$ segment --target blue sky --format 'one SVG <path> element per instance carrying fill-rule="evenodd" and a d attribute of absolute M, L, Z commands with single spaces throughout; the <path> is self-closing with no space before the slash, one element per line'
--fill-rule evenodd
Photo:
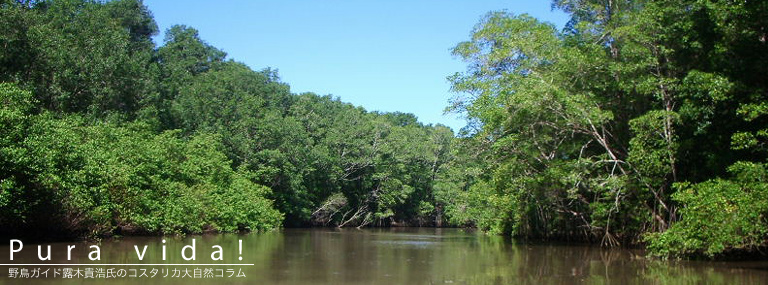
<path fill-rule="evenodd" d="M 562 28 L 568 17 L 560 11 L 552 11 L 548 0 L 532 1 L 508 0 L 504 1 L 436 0 L 408 1 L 391 0 L 385 1 L 298 0 L 294 1 L 176 1 L 144 0 L 152 12 L 162 33 L 155 38 L 162 45 L 163 32 L 174 24 L 184 24 L 198 29 L 202 40 L 228 53 L 229 58 L 242 62 L 257 70 L 267 67 L 278 69 L 282 80 L 290 85 L 293 93 L 312 92 L 322 95 L 330 94 L 371 111 L 401 111 L 415 114 L 421 122 L 447 125 L 456 131 L 465 125 L 464 120 L 454 115 L 443 115 L 443 110 L 452 96 L 446 76 L 465 70 L 466 64 L 450 54 L 451 47 L 469 38 L 471 30 L 483 16 L 490 11 L 505 10 L 518 14 L 526 13 Z"/>

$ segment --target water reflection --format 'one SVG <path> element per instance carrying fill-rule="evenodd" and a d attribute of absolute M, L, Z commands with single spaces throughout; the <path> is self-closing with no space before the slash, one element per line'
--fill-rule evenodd
<path fill-rule="evenodd" d="M 115 279 L 109 283 L 206 283 L 327 284 L 353 284 L 368 283 L 391 284 L 416 284 L 455 283 L 464 284 L 509 283 L 562 284 L 581 282 L 598 284 L 609 283 L 758 283 L 768 280 L 768 262 L 681 262 L 646 260 L 640 250 L 611 250 L 595 247 L 568 245 L 519 243 L 460 229 L 397 228 L 393 229 L 287 229 L 271 233 L 244 235 L 211 235 L 182 238 L 167 238 L 164 244 L 161 237 L 141 237 L 101 242 L 102 261 L 96 262 L 88 260 L 88 244 L 80 243 L 72 253 L 72 260 L 66 260 L 66 243 L 52 243 L 53 261 L 46 263 L 192 263 L 183 259 L 180 254 L 183 247 L 190 244 L 193 237 L 196 241 L 196 263 L 253 263 L 253 266 L 241 266 L 247 277 L 239 279 L 166 279 Z M 13 263 L 42 263 L 37 258 L 37 246 L 25 243 L 23 252 L 16 254 Z M 211 261 L 212 245 L 221 245 L 224 249 L 224 261 Z M 134 245 L 138 245 L 140 250 L 147 244 L 145 260 L 138 261 Z M 0 282 L 6 283 L 19 280 L 8 279 L 7 265 L 0 274 Z M 244 246 L 242 254 L 238 253 L 238 242 L 242 238 Z M 82 283 L 95 280 L 64 280 L 70 283 Z M 7 240 L 1 249 L 6 255 L 9 251 Z M 162 246 L 166 247 L 166 260 L 162 259 Z"/>

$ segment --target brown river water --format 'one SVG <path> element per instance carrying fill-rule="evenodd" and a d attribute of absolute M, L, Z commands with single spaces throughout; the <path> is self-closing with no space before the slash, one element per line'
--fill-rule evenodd
<path fill-rule="evenodd" d="M 23 243 L 23 248 L 10 260 L 10 241 L 6 239 L 0 247 L 4 265 L 0 269 L 0 284 L 84 284 L 194 284 L 198 283 L 221 284 L 572 284 L 577 283 L 602 284 L 768 284 L 768 261 L 732 262 L 678 261 L 647 259 L 643 250 L 607 249 L 593 246 L 558 244 L 532 244 L 460 229 L 410 228 L 384 229 L 285 229 L 273 232 L 243 235 L 229 234 L 180 237 L 130 237 L 106 240 L 94 244 L 99 246 L 100 260 L 89 260 L 89 254 L 95 258 L 93 243 L 75 242 L 42 243 L 42 256 L 47 256 L 47 246 L 51 245 L 51 260 L 41 261 L 38 256 L 38 243 Z M 194 260 L 187 260 L 182 257 L 183 248 L 187 258 L 192 257 L 192 239 L 195 239 Z M 68 260 L 67 246 L 75 245 Z M 136 247 L 144 257 L 139 261 Z"/>

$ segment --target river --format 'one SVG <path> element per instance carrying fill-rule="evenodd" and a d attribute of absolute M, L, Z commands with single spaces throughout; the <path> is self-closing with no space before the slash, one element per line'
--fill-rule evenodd
<path fill-rule="evenodd" d="M 291 284 L 500 284 L 527 283 L 533 284 L 606 283 L 624 284 L 649 283 L 729 283 L 755 284 L 768 282 L 768 262 L 720 262 L 648 260 L 642 250 L 608 249 L 593 246 L 519 242 L 462 229 L 408 228 L 383 229 L 285 229 L 274 232 L 243 235 L 227 234 L 182 237 L 130 237 L 106 240 L 98 243 L 101 260 L 93 261 L 88 258 L 92 243 L 43 243 L 43 256 L 50 244 L 52 260 L 39 261 L 36 243 L 24 243 L 21 251 L 14 254 L 14 261 L 9 261 L 10 249 L 8 240 L 1 248 L 6 264 L 0 273 L 0 283 L 49 283 L 55 281 L 73 284 L 82 283 L 95 284 L 108 278 L 110 284 L 135 283 L 189 284 L 194 283 Z M 19 278 L 19 270 L 26 269 L 30 274 L 38 267 L 37 275 L 48 269 L 48 278 Z M 65 268 L 81 269 L 81 277 L 63 278 Z M 193 238 L 195 242 L 195 260 L 182 259 L 182 249 L 187 246 L 186 255 L 191 258 Z M 67 245 L 76 245 L 71 254 L 71 260 L 67 260 Z M 188 277 L 173 277 L 176 269 L 180 276 L 187 270 Z M 137 248 L 144 253 L 142 261 L 137 258 Z M 147 276 L 156 269 L 155 277 L 141 276 L 142 269 Z M 11 277 L 11 268 L 17 268 L 17 276 Z M 216 255 L 216 245 L 221 246 L 220 256 Z M 220 257 L 224 260 L 212 260 L 211 254 Z M 50 263 L 75 265 L 45 266 Z M 163 261 L 163 247 L 167 255 Z M 57 269 L 61 275 L 53 277 Z"/>

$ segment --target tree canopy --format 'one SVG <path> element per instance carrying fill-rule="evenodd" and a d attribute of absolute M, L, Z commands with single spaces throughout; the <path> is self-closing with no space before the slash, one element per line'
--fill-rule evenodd
<path fill-rule="evenodd" d="M 585 1 L 553 1 L 553 6 L 571 14 L 572 19 L 562 32 L 529 16 L 502 12 L 489 13 L 474 29 L 471 39 L 456 46 L 453 53 L 468 63 L 468 70 L 449 77 L 457 94 L 447 110 L 467 114 L 475 128 L 466 130 L 480 167 L 481 179 L 468 187 L 468 193 L 458 200 L 469 213 L 487 212 L 491 214 L 455 215 L 489 230 L 529 237 L 579 239 L 614 245 L 647 242 L 654 253 L 675 255 L 704 254 L 712 256 L 731 249 L 748 249 L 761 246 L 766 239 L 767 209 L 764 205 L 765 170 L 763 103 L 768 93 L 765 84 L 767 6 L 760 1 Z M 468 161 L 468 166 L 478 167 L 477 161 Z"/>
<path fill-rule="evenodd" d="M 404 224 L 432 225 L 439 210 L 431 187 L 445 169 L 453 133 L 448 127 L 421 124 L 412 114 L 370 112 L 332 97 L 313 94 L 293 94 L 274 69 L 256 70 L 227 58 L 226 53 L 204 42 L 194 28 L 176 25 L 167 30 L 164 42 L 157 47 L 151 38 L 158 30 L 149 10 L 138 0 L 100 2 L 80 0 L 20 2 L 2 1 L 0 42 L 5 48 L 0 53 L 2 90 L 2 135 L 0 219 L 7 234 L 43 235 L 48 230 L 64 236 L 94 236 L 137 233 L 191 233 L 209 231 L 264 230 L 286 225 L 319 225 L 350 226 Z"/>

